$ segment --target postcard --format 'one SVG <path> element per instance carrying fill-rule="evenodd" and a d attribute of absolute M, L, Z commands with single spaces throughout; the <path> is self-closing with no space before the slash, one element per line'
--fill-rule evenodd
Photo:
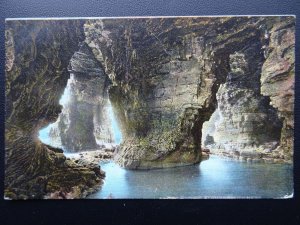
<path fill-rule="evenodd" d="M 62 18 L 34 18 L 6 19 L 5 26 L 6 81 L 5 150 L 5 199 L 180 199 L 293 198 L 294 104 L 295 69 L 295 15 L 277 16 L 203 16 L 171 17 Z"/>

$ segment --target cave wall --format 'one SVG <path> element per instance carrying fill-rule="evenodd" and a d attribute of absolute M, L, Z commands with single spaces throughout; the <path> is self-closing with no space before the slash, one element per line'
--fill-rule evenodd
<path fill-rule="evenodd" d="M 278 115 L 283 121 L 283 127 L 281 133 L 280 145 L 277 149 L 278 153 L 288 159 L 292 159 L 294 148 L 294 102 L 295 96 L 294 92 L 295 86 L 295 17 L 288 17 L 287 19 L 278 21 L 267 33 L 268 41 L 265 47 L 266 59 L 262 67 L 261 82 L 261 93 L 266 96 L 269 96 L 271 101 L 270 103 L 276 110 L 277 108 Z"/>
<path fill-rule="evenodd" d="M 198 86 L 202 82 L 200 74 L 206 63 L 208 69 L 210 61 L 205 62 L 202 57 L 210 58 L 204 50 L 203 40 L 199 40 L 191 34 L 189 29 L 176 29 L 175 20 L 165 19 L 150 19 L 130 20 L 119 20 L 117 24 L 112 20 L 88 21 L 85 25 L 86 42 L 92 47 L 97 58 L 101 61 L 113 83 L 109 90 L 110 98 L 120 125 L 124 139 L 115 161 L 125 167 L 130 168 L 167 167 L 177 165 L 184 165 L 200 161 L 199 146 L 200 135 L 197 131 L 200 127 L 205 115 L 200 113 L 201 107 L 205 102 L 213 85 L 213 77 L 207 71 L 205 79 L 206 85 Z M 197 46 L 194 50 L 191 45 Z M 195 29 L 198 24 L 194 24 Z M 169 28 L 174 30 L 169 32 Z M 199 94 L 201 90 L 204 94 Z"/>
<path fill-rule="evenodd" d="M 263 158 L 278 146 L 280 139 L 280 134 L 282 126 L 282 122 L 278 117 L 274 108 L 269 103 L 269 98 L 261 95 L 260 90 L 260 82 L 261 70 L 264 60 L 263 50 L 260 42 L 258 42 L 230 55 L 230 70 L 227 76 L 225 83 L 220 85 L 217 94 L 217 108 L 209 121 L 205 122 L 204 141 L 203 143 L 205 147 L 210 149 L 213 153 L 226 155 L 238 158 L 242 160 Z"/>
<path fill-rule="evenodd" d="M 206 145 L 203 140 L 203 145 L 209 148 L 214 152 L 233 156 L 243 160 L 248 159 L 258 158 L 267 162 L 287 162 L 291 163 L 293 159 L 294 125 L 294 96 L 295 74 L 295 17 L 287 17 L 283 18 L 277 17 L 260 25 L 263 29 L 263 34 L 261 42 L 261 49 L 263 52 L 263 58 L 260 65 L 253 67 L 259 69 L 258 73 L 259 83 L 252 78 L 248 83 L 255 82 L 253 87 L 260 88 L 247 97 L 247 93 L 241 94 L 241 86 L 239 82 L 234 89 L 232 83 L 227 82 L 219 88 L 217 95 L 218 107 L 211 118 L 205 125 L 206 132 L 204 138 L 209 134 Z M 256 105 L 252 100 L 256 99 Z M 253 66 L 253 61 L 249 64 Z"/>
<path fill-rule="evenodd" d="M 63 191 L 65 197 L 76 198 L 84 196 L 91 188 L 101 184 L 103 177 L 98 166 L 81 166 L 66 159 L 61 150 L 44 145 L 38 138 L 38 130 L 50 123 L 56 121 L 61 110 L 59 101 L 69 78 L 68 65 L 72 56 L 78 49 L 78 43 L 84 39 L 82 27 L 82 21 L 76 20 L 23 21 L 7 20 L 6 25 L 6 108 L 5 137 L 5 197 L 14 199 L 41 198 L 46 196 L 51 197 L 53 193 Z"/>
<path fill-rule="evenodd" d="M 112 85 L 109 89 L 109 94 L 122 130 L 124 140 L 115 160 L 121 165 L 127 168 L 156 168 L 186 165 L 199 162 L 201 158 L 201 131 L 203 122 L 209 119 L 217 105 L 216 94 L 220 84 L 225 83 L 230 67 L 230 55 L 256 44 L 262 52 L 269 45 L 266 35 L 276 24 L 286 20 L 294 21 L 294 17 L 225 17 L 221 18 L 162 18 L 118 19 L 118 21 L 108 19 L 98 20 L 87 20 L 84 26 L 85 41 L 93 50 L 94 55 L 104 67 L 106 72 L 112 81 Z M 256 76 L 256 94 L 260 94 L 259 72 Z M 282 132 L 286 132 L 283 127 Z M 268 104 L 267 100 L 263 101 Z"/>

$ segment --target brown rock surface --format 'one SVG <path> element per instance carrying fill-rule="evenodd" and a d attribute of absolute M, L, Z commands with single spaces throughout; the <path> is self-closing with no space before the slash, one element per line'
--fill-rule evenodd
<path fill-rule="evenodd" d="M 92 189 L 102 183 L 102 178 L 99 167 L 86 167 L 67 161 L 64 155 L 53 150 L 40 142 L 37 137 L 39 129 L 56 120 L 61 110 L 59 99 L 63 92 L 69 77 L 67 67 L 72 56 L 78 49 L 78 43 L 83 40 L 82 21 L 75 20 L 49 21 L 32 21 L 6 21 L 7 58 L 6 65 L 6 113 L 5 136 L 6 149 L 5 154 L 5 196 L 12 199 L 43 198 L 45 194 L 60 191 L 68 193 L 75 192 L 71 195 L 76 198 L 83 197 L 86 190 Z"/>
<path fill-rule="evenodd" d="M 261 84 L 261 91 L 264 96 L 269 96 L 271 100 L 270 104 L 276 109 L 278 110 L 278 116 L 283 119 L 283 127 L 281 133 L 280 145 L 277 149 L 288 159 L 292 159 L 294 142 L 294 96 L 295 74 L 295 17 L 290 17 L 289 19 L 278 21 L 268 33 L 269 39 L 269 43 L 266 47 L 266 59 L 262 67 Z"/>
<path fill-rule="evenodd" d="M 96 58 L 102 63 L 113 84 L 109 91 L 110 97 L 120 123 L 124 139 L 116 158 L 117 163 L 128 168 L 153 168 L 170 167 L 191 164 L 199 162 L 201 158 L 200 154 L 201 131 L 203 122 L 209 119 L 216 107 L 216 94 L 220 84 L 224 83 L 230 68 L 230 55 L 245 51 L 255 44 L 261 55 L 268 42 L 266 38 L 266 33 L 279 23 L 286 21 L 294 21 L 293 17 L 228 17 L 224 18 L 179 18 L 131 19 L 120 19 L 116 24 L 114 20 L 105 19 L 101 20 L 88 20 L 84 25 L 87 44 L 92 48 Z M 251 98 L 260 93 L 260 73 L 255 73 L 255 85 L 253 93 L 248 93 Z M 261 68 L 264 59 L 260 56 L 261 60 L 256 69 Z M 259 99 L 256 107 L 260 107 Z M 269 105 L 266 97 L 265 104 Z M 252 78 L 248 77 L 250 84 Z"/>

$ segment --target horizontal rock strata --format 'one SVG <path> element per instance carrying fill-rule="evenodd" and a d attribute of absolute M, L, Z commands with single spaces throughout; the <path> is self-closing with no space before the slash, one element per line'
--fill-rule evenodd
<path fill-rule="evenodd" d="M 200 161 L 201 144 L 201 131 L 203 122 L 209 119 L 217 104 L 216 94 L 221 84 L 226 82 L 226 78 L 230 70 L 230 56 L 238 52 L 244 53 L 254 45 L 259 60 L 255 65 L 259 71 L 252 71 L 255 75 L 255 87 L 251 87 L 248 92 L 243 90 L 235 95 L 245 95 L 254 99 L 253 104 L 262 121 L 266 119 L 260 126 L 265 124 L 274 117 L 278 121 L 273 109 L 268 106 L 268 97 L 264 98 L 261 94 L 266 95 L 264 91 L 260 92 L 260 77 L 266 65 L 265 58 L 272 42 L 269 41 L 268 35 L 277 25 L 286 21 L 294 21 L 293 17 L 228 17 L 224 18 L 176 18 L 134 19 L 120 19 L 116 24 L 114 20 L 89 20 L 84 24 L 86 43 L 92 48 L 96 58 L 102 63 L 113 84 L 109 90 L 110 99 L 115 109 L 124 136 L 124 140 L 115 160 L 125 168 L 161 168 L 192 164 Z M 255 122 L 256 118 L 250 116 L 251 112 L 246 110 L 244 117 L 237 115 L 240 119 L 245 118 L 249 121 L 241 125 L 241 129 L 251 129 L 249 123 Z M 272 141 L 279 135 L 276 131 L 271 137 L 266 137 L 266 142 Z M 270 125 L 270 132 L 276 130 L 280 125 L 280 120 L 278 124 Z M 251 76 L 245 78 L 245 83 L 253 81 Z M 286 132 L 286 125 L 283 125 L 281 134 Z M 256 140 L 259 146 L 264 140 Z M 263 105 L 261 115 L 258 109 Z"/>
<path fill-rule="evenodd" d="M 291 17 L 277 22 L 268 32 L 269 43 L 266 47 L 266 59 L 262 67 L 261 82 L 261 93 L 266 96 L 269 96 L 271 101 L 270 103 L 277 111 L 278 116 L 283 119 L 283 125 L 281 133 L 280 146 L 276 149 L 278 154 L 282 155 L 287 159 L 292 159 L 294 148 L 294 103 L 295 73 L 295 18 Z"/>
<path fill-rule="evenodd" d="M 230 55 L 230 70 L 225 83 L 221 85 L 217 93 L 217 97 L 218 107 L 208 122 L 205 123 L 204 142 L 205 147 L 210 149 L 213 153 L 229 155 L 242 159 L 253 158 L 261 158 L 268 153 L 275 149 L 279 145 L 280 134 L 282 126 L 282 122 L 277 116 L 275 109 L 269 103 L 269 98 L 260 94 L 260 81 L 261 67 L 264 59 L 261 50 L 261 46 L 256 44 L 234 54 Z"/>

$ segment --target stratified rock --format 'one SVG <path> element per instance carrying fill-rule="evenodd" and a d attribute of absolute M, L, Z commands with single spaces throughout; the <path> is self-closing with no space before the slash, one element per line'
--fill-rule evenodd
<path fill-rule="evenodd" d="M 266 46 L 266 59 L 262 67 L 261 86 L 262 95 L 269 96 L 271 100 L 270 104 L 278 111 L 278 116 L 283 119 L 283 127 L 281 133 L 280 145 L 278 149 L 286 159 L 292 159 L 293 154 L 294 130 L 294 96 L 295 74 L 295 17 L 290 17 L 283 19 L 283 18 L 278 21 L 266 35 L 269 43 Z"/>
<path fill-rule="evenodd" d="M 56 120 L 61 110 L 59 101 L 69 78 L 67 67 L 73 54 L 78 50 L 78 43 L 83 40 L 82 21 L 74 20 L 66 20 L 58 21 L 54 20 L 36 21 L 6 21 L 7 58 L 6 65 L 6 113 L 5 136 L 5 196 L 12 199 L 42 198 L 47 194 L 58 191 L 73 193 L 74 199 L 84 196 L 87 190 L 91 190 L 102 183 L 102 179 L 99 175 L 100 167 L 85 167 L 71 162 L 58 150 L 41 143 L 38 138 L 38 131 L 43 127 Z"/>
<path fill-rule="evenodd" d="M 250 46 L 256 46 L 256 51 L 261 52 L 266 40 L 264 39 L 265 31 L 271 28 L 278 19 L 273 17 L 227 17 L 225 18 L 179 18 L 123 19 L 117 21 L 108 19 L 98 20 L 89 20 L 84 25 L 87 44 L 92 48 L 96 58 L 101 62 L 113 83 L 109 91 L 110 98 L 120 123 L 124 140 L 116 156 L 116 161 L 121 165 L 128 168 L 143 168 L 170 167 L 191 164 L 199 162 L 201 158 L 200 152 L 201 132 L 203 122 L 209 119 L 216 107 L 216 93 L 219 88 L 220 84 L 224 83 L 229 71 L 230 56 L 238 52 L 246 53 Z M 252 90 L 246 91 L 237 90 L 234 95 L 244 95 L 254 100 L 243 100 L 256 108 L 255 114 L 263 117 L 257 120 L 268 120 L 267 106 L 260 115 L 258 109 L 261 105 L 268 105 L 268 100 L 259 95 L 260 83 L 259 85 L 260 74 L 254 71 L 256 84 L 252 87 L 245 87 Z M 239 119 L 246 117 L 245 129 L 251 129 L 249 123 L 255 122 L 252 112 L 245 110 L 245 116 L 238 115 Z M 249 70 L 261 68 L 263 61 L 262 54 L 258 54 L 258 63 Z M 233 74 L 238 73 L 240 68 L 238 65 Z M 288 20 L 292 19 L 283 17 L 278 20 Z M 252 77 L 244 78 L 251 83 Z"/>
<path fill-rule="evenodd" d="M 204 145 L 209 147 L 215 153 L 220 153 L 224 154 L 226 152 L 232 155 L 236 155 L 246 157 L 248 162 L 252 158 L 260 158 L 263 150 L 269 147 L 270 151 L 275 149 L 279 142 L 282 123 L 278 118 L 276 112 L 273 107 L 269 105 L 269 99 L 260 94 L 260 79 L 261 67 L 264 59 L 259 43 L 248 47 L 239 52 L 230 55 L 230 71 L 225 84 L 220 85 L 217 95 L 218 108 L 216 111 L 217 116 L 213 116 L 204 128 L 209 129 L 207 136 L 211 135 L 215 143 L 204 142 Z M 270 147 L 270 143 L 273 143 Z"/>

